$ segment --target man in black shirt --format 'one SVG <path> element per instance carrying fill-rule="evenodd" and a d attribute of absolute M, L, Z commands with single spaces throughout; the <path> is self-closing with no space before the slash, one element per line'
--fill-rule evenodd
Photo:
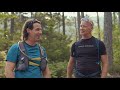
<path fill-rule="evenodd" d="M 90 19 L 86 18 L 82 18 L 81 20 L 80 29 L 80 35 L 82 36 L 81 40 L 78 40 L 80 41 L 74 43 L 71 48 L 71 53 L 67 68 L 67 76 L 68 78 L 72 78 L 73 70 L 74 72 L 74 76 L 77 78 L 105 78 L 107 76 L 108 66 L 108 60 L 106 52 L 106 49 L 104 43 L 96 38 L 92 36 L 92 32 L 94 24 L 93 23 Z"/>

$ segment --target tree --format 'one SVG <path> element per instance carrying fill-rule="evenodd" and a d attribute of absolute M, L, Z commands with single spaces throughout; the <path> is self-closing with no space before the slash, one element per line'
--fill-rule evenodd
<path fill-rule="evenodd" d="M 4 29 L 6 32 L 7 28 L 7 18 L 5 18 L 4 21 Z M 6 14 L 7 14 L 7 12 L 3 12 Z"/>
<path fill-rule="evenodd" d="M 78 28 L 78 40 L 80 40 L 80 12 L 77 12 L 77 16 Z"/>
<path fill-rule="evenodd" d="M 62 18 L 63 30 L 63 35 L 65 35 L 65 21 L 64 12 L 62 12 Z"/>
<path fill-rule="evenodd" d="M 118 22 L 119 30 L 120 32 L 120 12 L 118 12 L 118 19 L 119 21 Z"/>
<path fill-rule="evenodd" d="M 98 35 L 99 39 L 101 39 L 100 34 L 100 29 L 99 18 L 98 11 L 97 13 L 97 19 L 98 31 Z"/>
<path fill-rule="evenodd" d="M 77 28 L 76 21 L 76 17 L 74 17 L 75 21 L 75 25 L 76 37 L 76 42 L 77 40 Z"/>
<path fill-rule="evenodd" d="M 81 18 L 84 18 L 84 12 L 81 12 Z"/>
<path fill-rule="evenodd" d="M 49 12 L 50 16 L 51 19 L 52 17 L 52 12 Z"/>
<path fill-rule="evenodd" d="M 8 19 L 6 17 L 4 20 L 4 37 L 6 37 L 6 33 L 5 33 L 7 29 L 7 23 Z M 4 12 L 4 14 L 7 14 L 9 12 Z"/>
<path fill-rule="evenodd" d="M 115 27 L 117 16 L 116 18 L 116 14 L 117 13 L 113 12 L 113 23 Z"/>
<path fill-rule="evenodd" d="M 13 39 L 13 35 L 12 35 L 14 32 L 14 18 L 11 18 L 11 22 L 10 29 L 11 39 Z M 12 15 L 14 15 L 14 12 L 11 12 Z"/>
<path fill-rule="evenodd" d="M 33 12 L 31 12 L 31 18 L 33 18 Z"/>
<path fill-rule="evenodd" d="M 110 12 L 104 12 L 104 42 L 106 46 L 108 57 L 109 62 L 109 66 L 111 66 L 113 63 L 113 56 L 112 43 L 112 13 Z"/>

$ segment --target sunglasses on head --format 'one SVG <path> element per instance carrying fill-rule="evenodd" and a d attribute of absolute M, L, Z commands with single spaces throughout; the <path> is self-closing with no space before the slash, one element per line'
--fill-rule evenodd
<path fill-rule="evenodd" d="M 34 19 L 30 21 L 27 23 L 27 28 L 31 28 L 32 27 L 34 23 L 40 23 L 41 25 L 41 22 L 36 19 Z"/>

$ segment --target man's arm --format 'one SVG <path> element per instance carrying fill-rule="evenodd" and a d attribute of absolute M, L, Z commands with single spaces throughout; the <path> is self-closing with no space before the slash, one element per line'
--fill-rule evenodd
<path fill-rule="evenodd" d="M 101 78 L 105 78 L 107 76 L 108 68 L 108 59 L 107 55 L 102 55 L 101 58 L 102 63 L 102 67 Z"/>
<path fill-rule="evenodd" d="M 67 66 L 67 78 L 72 78 L 73 70 L 74 63 L 74 59 L 71 55 Z"/>
<path fill-rule="evenodd" d="M 5 70 L 5 77 L 8 78 L 15 78 L 14 72 L 15 64 L 15 63 L 8 61 L 6 61 Z"/>
<path fill-rule="evenodd" d="M 43 71 L 43 74 L 44 78 L 51 78 L 51 73 L 47 64 L 45 71 Z"/>

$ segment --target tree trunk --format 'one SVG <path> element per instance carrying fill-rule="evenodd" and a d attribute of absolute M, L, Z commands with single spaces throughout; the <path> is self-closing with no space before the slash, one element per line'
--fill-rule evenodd
<path fill-rule="evenodd" d="M 80 12 L 77 12 L 77 17 L 78 29 L 78 39 L 79 41 L 81 37 L 80 34 Z"/>
<path fill-rule="evenodd" d="M 119 21 L 118 22 L 119 30 L 120 32 L 120 12 L 118 12 L 118 19 Z"/>
<path fill-rule="evenodd" d="M 81 18 L 84 18 L 84 12 L 81 12 Z"/>
<path fill-rule="evenodd" d="M 113 21 L 115 23 L 113 23 L 115 27 L 116 22 L 116 19 L 115 12 L 113 12 Z"/>
<path fill-rule="evenodd" d="M 109 67 L 111 67 L 113 63 L 113 55 L 112 42 L 112 13 L 110 12 L 104 12 L 104 43 L 105 43 L 108 56 L 109 63 Z"/>
<path fill-rule="evenodd" d="M 33 12 L 31 12 L 31 18 L 33 18 Z"/>
<path fill-rule="evenodd" d="M 101 39 L 100 34 L 100 29 L 99 18 L 98 11 L 97 14 L 97 19 L 98 31 L 98 38 Z"/>
<path fill-rule="evenodd" d="M 76 20 L 77 22 L 76 17 L 74 17 L 75 21 L 75 25 L 76 37 L 76 42 L 77 40 L 77 29 Z"/>
<path fill-rule="evenodd" d="M 5 32 L 7 29 L 7 20 L 9 19 L 5 18 L 4 21 L 4 37 L 6 37 L 6 33 Z M 4 12 L 5 15 L 7 12 Z"/>
<path fill-rule="evenodd" d="M 11 18 L 11 22 L 10 29 L 11 39 L 13 39 L 14 27 L 14 18 Z M 12 15 L 14 15 L 14 12 L 11 12 Z"/>
<path fill-rule="evenodd" d="M 60 23 L 61 21 L 59 19 L 58 24 L 58 31 L 60 34 L 60 27 L 61 27 Z"/>
<path fill-rule="evenodd" d="M 50 18 L 52 18 L 52 12 L 50 12 Z"/>
<path fill-rule="evenodd" d="M 65 35 L 65 21 L 64 12 L 62 12 L 62 20 L 63 24 L 62 22 L 63 26 L 63 35 Z"/>
<path fill-rule="evenodd" d="M 34 18 L 37 18 L 37 12 L 35 12 L 35 14 Z"/>
<path fill-rule="evenodd" d="M 4 36 L 6 36 L 5 32 L 7 29 L 7 18 L 5 18 L 4 21 Z"/>

